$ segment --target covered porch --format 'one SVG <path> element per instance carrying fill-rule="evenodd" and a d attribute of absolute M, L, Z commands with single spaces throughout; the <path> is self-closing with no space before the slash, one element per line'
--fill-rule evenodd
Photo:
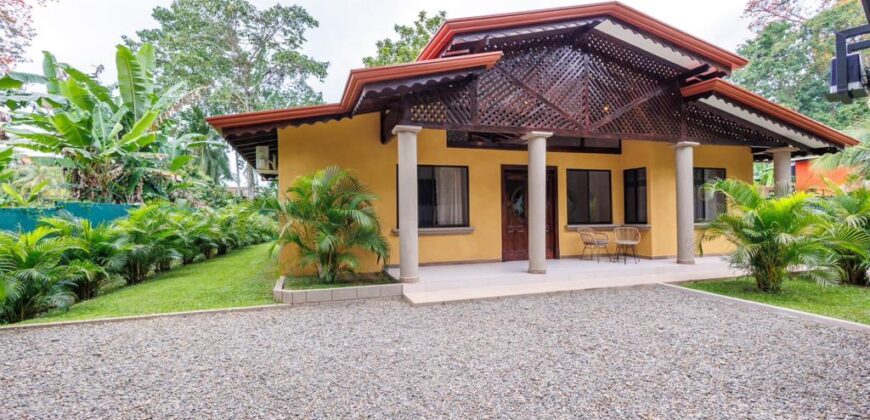
<path fill-rule="evenodd" d="M 652 285 L 657 283 L 712 279 L 739 276 L 740 272 L 731 268 L 722 257 L 696 257 L 694 265 L 674 264 L 672 259 L 640 260 L 636 263 L 630 259 L 627 264 L 584 260 L 573 258 L 547 261 L 547 272 L 543 274 L 532 274 L 528 272 L 528 263 L 524 261 L 466 264 L 434 265 L 419 267 L 419 282 L 404 284 L 404 296 L 411 304 L 418 305 L 541 294 L 566 292 L 590 289 Z M 393 277 L 400 278 L 399 267 L 387 270 Z"/>

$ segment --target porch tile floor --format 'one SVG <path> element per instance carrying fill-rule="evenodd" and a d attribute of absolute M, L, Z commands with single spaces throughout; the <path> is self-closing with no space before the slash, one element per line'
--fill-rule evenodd
<path fill-rule="evenodd" d="M 419 305 L 562 292 L 589 289 L 639 286 L 659 283 L 720 278 L 738 276 L 740 272 L 729 267 L 722 257 L 711 257 L 697 258 L 694 265 L 676 264 L 673 259 L 650 260 L 642 259 L 637 263 L 629 259 L 628 264 L 580 260 L 575 257 L 548 261 L 546 274 L 527 274 L 528 261 L 424 266 L 419 268 L 420 282 L 404 284 L 404 296 L 411 304 Z M 398 268 L 390 268 L 389 273 L 398 279 Z"/>

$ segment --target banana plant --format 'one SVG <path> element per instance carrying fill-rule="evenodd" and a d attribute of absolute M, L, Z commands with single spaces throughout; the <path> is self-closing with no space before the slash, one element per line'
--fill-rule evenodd
<path fill-rule="evenodd" d="M 136 52 L 120 44 L 115 55 L 118 74 L 117 89 L 105 86 L 93 77 L 66 64 L 58 63 L 54 56 L 45 52 L 42 75 L 11 73 L 0 79 L 0 101 L 14 112 L 7 131 L 27 141 L 20 146 L 35 150 L 60 155 L 67 166 L 68 180 L 75 198 L 104 202 L 141 200 L 141 191 L 148 178 L 164 176 L 165 163 L 152 157 L 161 141 L 167 141 L 167 136 L 160 124 L 185 95 L 180 84 L 157 93 L 154 82 L 155 55 L 151 45 L 144 45 Z M 42 84 L 45 88 L 45 93 L 34 93 L 23 89 L 30 84 Z"/>
<path fill-rule="evenodd" d="M 2 190 L 8 198 L 5 200 L 4 206 L 24 207 L 31 207 L 38 203 L 41 197 L 40 192 L 48 185 L 48 181 L 43 181 L 28 189 L 16 189 L 13 184 L 5 183 L 0 186 Z"/>
<path fill-rule="evenodd" d="M 12 161 L 13 157 L 13 148 L 9 148 L 0 152 L 0 182 L 5 182 L 10 180 L 13 178 L 13 174 L 9 167 Z"/>

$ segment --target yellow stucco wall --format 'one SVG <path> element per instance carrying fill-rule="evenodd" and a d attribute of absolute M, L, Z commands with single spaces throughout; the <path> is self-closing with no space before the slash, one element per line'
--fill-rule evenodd
<path fill-rule="evenodd" d="M 391 233 L 397 222 L 396 171 L 398 143 L 394 140 L 383 146 L 379 140 L 379 115 L 365 114 L 350 119 L 285 128 L 279 131 L 279 190 L 284 191 L 298 176 L 309 174 L 330 165 L 337 165 L 351 170 L 380 198 L 374 205 L 393 250 L 390 264 L 398 264 L 398 238 Z M 547 165 L 557 167 L 558 213 L 558 230 L 561 257 L 580 254 L 580 240 L 576 232 L 567 230 L 567 193 L 565 188 L 568 169 L 611 169 L 613 224 L 623 224 L 623 170 L 646 166 L 648 180 L 649 230 L 643 230 L 639 253 L 650 258 L 676 255 L 674 152 L 668 142 L 624 141 L 622 154 L 589 154 L 548 152 Z M 454 148 L 446 148 L 446 132 L 438 130 L 424 130 L 419 134 L 418 153 L 419 164 L 469 166 L 469 216 L 474 232 L 469 234 L 420 236 L 420 263 L 471 261 L 501 261 L 501 165 L 527 165 L 527 153 L 523 151 Z M 752 181 L 752 161 L 749 148 L 730 146 L 701 146 L 696 149 L 695 158 L 696 166 L 725 167 L 727 176 Z M 373 258 L 366 258 L 362 271 L 373 271 L 378 269 Z M 704 247 L 707 253 L 723 252 L 722 244 L 712 243 Z M 292 258 L 292 254 L 286 254 L 284 260 Z"/>

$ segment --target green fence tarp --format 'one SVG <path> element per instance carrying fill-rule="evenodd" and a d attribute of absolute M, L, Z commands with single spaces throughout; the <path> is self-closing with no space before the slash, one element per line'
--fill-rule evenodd
<path fill-rule="evenodd" d="M 33 230 L 37 225 L 38 220 L 42 217 L 51 217 L 57 215 L 64 210 L 77 217 L 89 220 L 96 225 L 110 222 L 128 215 L 128 210 L 137 206 L 131 205 L 82 202 L 58 202 L 54 207 L 40 208 L 0 208 L 0 230 L 21 232 Z"/>

